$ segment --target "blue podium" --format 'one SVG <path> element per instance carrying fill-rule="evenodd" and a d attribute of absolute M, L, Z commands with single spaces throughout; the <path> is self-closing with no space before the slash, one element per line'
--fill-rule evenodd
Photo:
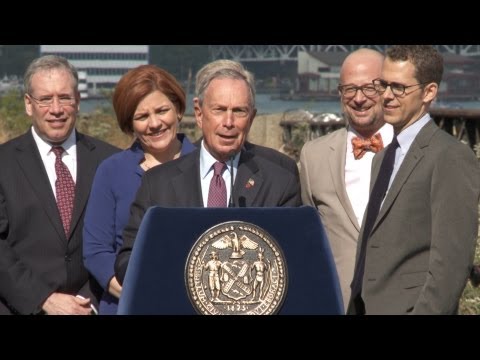
<path fill-rule="evenodd" d="M 278 242 L 284 254 L 288 271 L 288 280 L 286 296 L 278 315 L 339 315 L 344 313 L 339 281 L 330 247 L 322 224 L 315 209 L 306 206 L 298 208 L 171 208 L 153 207 L 148 210 L 139 229 L 126 274 L 119 306 L 118 315 L 192 315 L 196 313 L 187 293 L 185 274 L 187 258 L 196 240 L 206 231 L 215 225 L 229 221 L 244 221 L 255 225 L 265 230 Z"/>

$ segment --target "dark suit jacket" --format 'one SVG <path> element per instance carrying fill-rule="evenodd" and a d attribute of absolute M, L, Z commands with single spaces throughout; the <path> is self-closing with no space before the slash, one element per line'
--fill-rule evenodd
<path fill-rule="evenodd" d="M 255 155 L 265 158 L 286 169 L 294 174 L 298 175 L 299 171 L 297 165 L 293 159 L 286 155 L 282 153 L 271 148 L 258 145 L 246 141 L 244 145 L 246 151 L 250 152 Z"/>
<path fill-rule="evenodd" d="M 413 142 L 389 189 L 368 240 L 362 294 L 367 314 L 455 314 L 472 265 L 478 230 L 478 203 L 480 191 L 480 171 L 478 162 L 472 150 L 436 126 L 431 120 L 420 131 Z M 377 178 L 384 151 L 375 156 L 372 166 L 372 186 Z M 362 225 L 357 248 L 357 261 L 363 233 Z M 348 313 L 353 314 L 357 311 L 351 299 Z"/>
<path fill-rule="evenodd" d="M 42 304 L 51 293 L 60 292 L 89 297 L 96 302 L 88 273 L 83 265 L 82 252 L 82 233 L 84 212 L 94 174 L 99 163 L 104 159 L 120 149 L 77 132 L 77 173 L 74 208 L 70 233 L 68 237 L 64 233 L 54 194 L 39 152 L 30 129 L 27 133 L 0 146 L 0 163 L 3 169 L 0 173 L 0 314 L 18 313 L 23 314 L 39 313 Z"/>
<path fill-rule="evenodd" d="M 130 220 L 123 233 L 124 243 L 117 257 L 115 268 L 117 278 L 122 284 L 125 275 L 128 262 L 135 238 L 142 219 L 148 208 L 156 205 L 166 207 L 203 207 L 199 165 L 200 148 L 191 153 L 176 160 L 160 165 L 145 173 L 141 185 L 131 209 Z M 260 207 L 301 206 L 301 200 L 298 170 L 296 174 L 284 168 L 264 157 L 256 155 L 248 151 L 242 151 L 233 191 L 233 202 L 236 207 Z M 251 178 L 254 186 L 247 186 Z M 289 160 L 296 166 L 295 162 L 291 159 Z"/>

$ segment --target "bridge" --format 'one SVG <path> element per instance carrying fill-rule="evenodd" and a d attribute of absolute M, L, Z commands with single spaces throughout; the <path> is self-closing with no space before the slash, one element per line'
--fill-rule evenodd
<path fill-rule="evenodd" d="M 213 59 L 230 59 L 243 62 L 249 61 L 254 62 L 279 61 L 297 61 L 297 55 L 298 51 L 318 52 L 350 52 L 363 47 L 373 48 L 382 52 L 391 45 L 209 45 L 210 53 Z M 449 53 L 466 56 L 480 56 L 480 45 L 434 45 L 440 52 Z"/>

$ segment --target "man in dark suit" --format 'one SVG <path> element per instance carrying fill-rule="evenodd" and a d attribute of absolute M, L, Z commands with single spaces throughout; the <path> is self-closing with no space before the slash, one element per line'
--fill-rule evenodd
<path fill-rule="evenodd" d="M 296 163 L 288 156 L 272 148 L 259 145 L 251 143 L 252 142 L 245 141 L 244 145 L 244 149 L 250 152 L 255 155 L 265 158 L 275 163 L 281 167 L 284 168 L 294 174 L 299 174 L 299 169 Z"/>
<path fill-rule="evenodd" d="M 430 105 L 437 95 L 443 72 L 443 58 L 432 46 L 424 45 L 392 46 L 387 50 L 381 77 L 373 82 L 382 99 L 385 121 L 393 125 L 395 136 L 388 148 L 375 156 L 372 166 L 371 195 L 359 237 L 354 278 L 352 282 L 352 296 L 349 306 L 349 314 L 456 314 L 458 303 L 472 267 L 478 229 L 478 203 L 480 191 L 480 173 L 478 161 L 471 149 L 437 127 L 429 114 Z M 388 163 L 392 164 L 391 171 L 386 171 Z"/>
<path fill-rule="evenodd" d="M 77 132 L 74 127 L 79 109 L 78 74 L 74 67 L 64 58 L 55 56 L 44 56 L 33 61 L 26 71 L 24 79 L 25 93 L 24 99 L 27 116 L 31 117 L 33 126 L 24 134 L 0 146 L 0 161 L 5 171 L 0 172 L 0 314 L 90 314 L 97 301 L 94 286 L 89 280 L 89 275 L 83 265 L 82 252 L 82 232 L 84 212 L 94 174 L 99 163 L 119 149 Z M 60 184 L 71 193 L 70 201 L 66 201 L 64 191 L 59 189 Z M 66 184 L 58 181 L 63 174 L 69 179 Z M 56 207 L 60 198 L 65 199 L 65 204 Z M 56 150 L 62 147 L 57 155 Z"/>
<path fill-rule="evenodd" d="M 196 97 L 194 101 L 194 110 L 198 126 L 202 129 L 203 139 L 199 148 L 195 151 L 181 158 L 159 166 L 146 173 L 131 209 L 131 217 L 124 231 L 124 243 L 119 253 L 115 266 L 117 278 L 122 284 L 124 278 L 135 238 L 144 214 L 149 207 L 156 205 L 168 207 L 203 207 L 212 206 L 210 200 L 210 187 L 213 179 L 220 176 L 225 193 L 221 206 L 255 207 L 300 206 L 301 202 L 298 171 L 294 160 L 273 150 L 245 148 L 244 144 L 256 113 L 253 75 L 244 69 L 241 64 L 228 60 L 218 60 L 203 67 L 196 75 Z M 223 172 L 219 175 L 214 169 L 218 163 L 223 164 Z M 274 152 L 275 160 L 270 159 L 269 152 Z"/>

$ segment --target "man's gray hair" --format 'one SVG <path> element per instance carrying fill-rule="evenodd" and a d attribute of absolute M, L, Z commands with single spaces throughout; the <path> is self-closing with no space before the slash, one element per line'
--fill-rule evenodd
<path fill-rule="evenodd" d="M 201 105 L 203 102 L 204 94 L 211 81 L 218 78 L 228 78 L 244 80 L 247 84 L 250 90 L 250 105 L 255 109 L 255 83 L 253 74 L 245 69 L 239 62 L 224 59 L 222 60 L 217 60 L 207 64 L 198 71 L 196 75 L 196 80 L 195 93 Z"/>
<path fill-rule="evenodd" d="M 38 72 L 42 71 L 46 71 L 54 69 L 60 69 L 65 70 L 70 73 L 74 81 L 74 88 L 76 92 L 78 88 L 78 73 L 75 67 L 65 58 L 60 56 L 52 55 L 46 55 L 36 59 L 31 62 L 26 71 L 24 75 L 24 87 L 25 93 L 31 94 L 32 90 L 31 85 L 31 80 L 34 75 Z"/>

